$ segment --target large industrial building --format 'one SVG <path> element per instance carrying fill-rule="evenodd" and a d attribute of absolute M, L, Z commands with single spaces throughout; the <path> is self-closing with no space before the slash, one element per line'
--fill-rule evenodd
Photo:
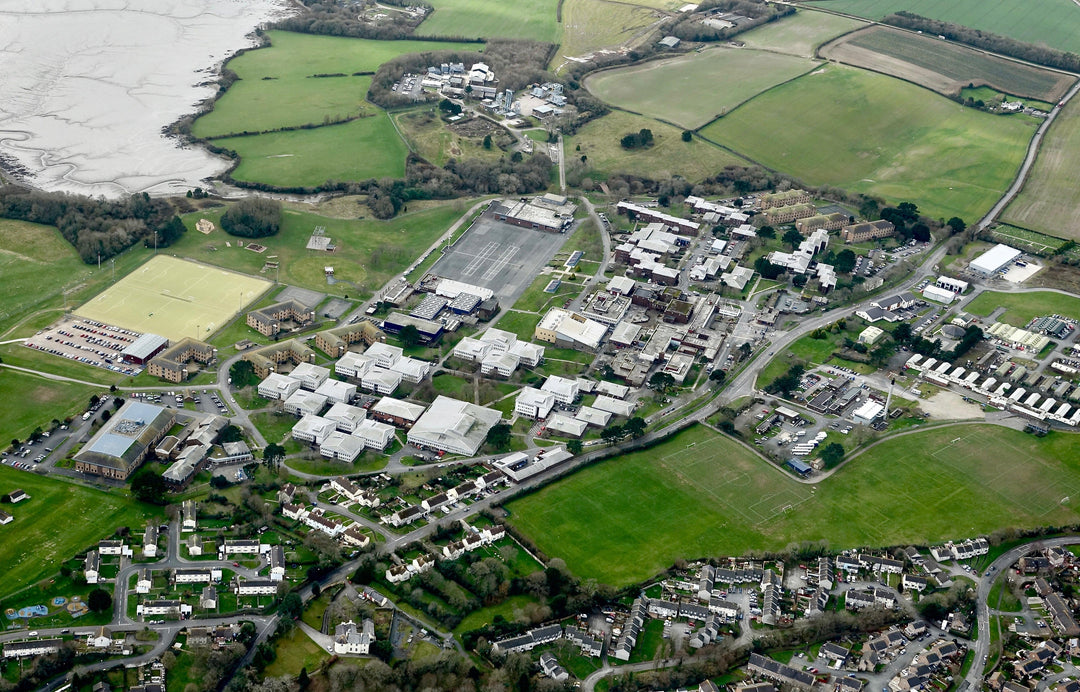
<path fill-rule="evenodd" d="M 998 244 L 973 260 L 969 266 L 970 270 L 980 275 L 990 277 L 1013 262 L 1022 254 L 1020 250 L 1002 244 Z"/>
<path fill-rule="evenodd" d="M 165 350 L 168 346 L 168 339 L 159 335 L 147 333 L 142 335 L 122 351 L 120 355 L 122 360 L 128 363 L 143 365 L 155 356 Z"/>
<path fill-rule="evenodd" d="M 449 453 L 473 456 L 486 439 L 488 431 L 501 420 L 501 412 L 439 395 L 408 432 L 408 442 L 420 448 L 440 450 Z"/>
<path fill-rule="evenodd" d="M 92 438 L 74 458 L 78 472 L 119 480 L 126 480 L 153 450 L 156 444 L 167 434 L 174 422 L 174 412 L 170 409 L 129 399 Z"/>

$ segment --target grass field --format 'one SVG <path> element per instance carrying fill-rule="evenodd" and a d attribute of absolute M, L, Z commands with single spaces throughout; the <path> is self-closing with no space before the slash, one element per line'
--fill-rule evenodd
<path fill-rule="evenodd" d="M 142 332 L 159 334 L 173 340 L 188 337 L 205 338 L 270 287 L 270 283 L 265 280 L 163 255 L 158 255 L 77 309 L 75 313 L 84 317 Z"/>
<path fill-rule="evenodd" d="M 822 8 L 877 20 L 897 11 L 904 10 L 926 17 L 962 25 L 1010 37 L 1033 44 L 1045 44 L 1052 47 L 1073 52 L 1080 52 L 1080 33 L 1076 29 L 1080 8 L 1068 0 L 1041 0 L 1035 3 L 1028 0 L 952 0 L 945 2 L 938 0 L 819 0 L 808 4 Z"/>
<path fill-rule="evenodd" d="M 1080 102 L 1073 98 L 1059 113 L 1043 139 L 1038 156 L 1021 191 L 1000 216 L 1003 221 L 1056 237 L 1080 241 L 1080 158 L 1074 154 L 1080 150 Z"/>
<path fill-rule="evenodd" d="M 483 148 L 483 137 L 468 137 L 456 132 L 441 120 L 434 105 L 429 104 L 415 109 L 394 113 L 390 116 L 396 125 L 399 132 L 409 146 L 410 150 L 436 166 L 443 166 L 452 158 L 459 160 L 466 159 L 478 159 L 495 161 L 507 154 L 500 146 L 509 147 L 514 141 L 513 137 L 503 129 L 498 129 L 491 134 L 493 145 L 490 149 Z"/>
<path fill-rule="evenodd" d="M 63 238 L 55 227 L 33 224 L 0 218 L 0 268 L 6 300 L 0 310 L 0 333 L 19 320 L 39 310 L 62 308 L 64 290 L 74 289 L 72 296 L 80 295 L 95 273 L 95 269 L 83 263 L 73 247 Z"/>
<path fill-rule="evenodd" d="M 624 109 L 664 120 L 689 129 L 700 127 L 767 89 L 811 70 L 815 63 L 795 56 L 755 50 L 718 47 L 683 56 L 600 72 L 586 79 L 586 85 L 590 92 L 602 100 Z"/>
<path fill-rule="evenodd" d="M 134 501 L 123 491 L 104 492 L 53 478 L 47 478 L 0 465 L 0 495 L 21 487 L 32 499 L 4 508 L 16 518 L 3 528 L 0 544 L 0 562 L 4 567 L 5 578 L 0 588 L 0 597 L 4 597 L 55 572 L 62 561 L 108 537 L 119 527 L 126 526 L 138 531 L 149 516 L 160 516 L 160 510 Z M 58 508 L 62 508 L 63 516 L 75 520 L 56 521 Z"/>
<path fill-rule="evenodd" d="M 92 387 L 73 383 L 44 379 L 34 375 L 0 367 L 0 402 L 21 402 L 21 406 L 4 406 L 0 421 L 0 449 L 5 449 L 12 439 L 24 440 L 38 427 L 48 431 L 52 420 L 62 420 L 84 410 L 92 394 L 104 392 L 104 388 Z"/>
<path fill-rule="evenodd" d="M 701 134 L 761 163 L 793 175 L 815 185 L 828 184 L 882 196 L 892 202 L 913 201 L 929 216 L 974 219 L 991 207 L 1013 180 L 1036 124 L 1025 116 L 1001 117 L 969 109 L 904 81 L 844 66 L 831 65 L 765 93 L 701 130 Z"/>
<path fill-rule="evenodd" d="M 257 276 L 268 257 L 275 257 L 280 264 L 279 273 L 266 276 L 284 283 L 356 298 L 369 295 L 392 277 L 402 272 L 460 216 L 468 209 L 469 200 L 460 200 L 401 214 L 390 220 L 332 218 L 288 208 L 283 212 L 281 229 L 277 235 L 258 241 L 269 248 L 262 254 L 224 245 L 226 240 L 235 241 L 220 230 L 204 235 L 193 230 L 198 220 L 204 217 L 218 225 L 223 208 L 188 214 L 181 218 L 190 231 L 170 251 L 197 260 Z M 305 244 L 316 226 L 323 226 L 338 248 L 334 254 L 307 250 Z M 339 284 L 327 286 L 323 268 L 333 264 Z M 356 214 L 366 213 L 366 208 L 357 206 Z"/>
<path fill-rule="evenodd" d="M 360 180 L 385 177 L 400 178 L 404 177 L 407 149 L 384 111 L 346 123 L 311 129 L 271 133 L 252 136 L 223 138 L 215 141 L 217 145 L 236 152 L 242 161 L 232 173 L 234 179 L 252 182 L 260 182 L 283 187 L 314 187 L 332 180 Z"/>
<path fill-rule="evenodd" d="M 593 465 L 539 491 L 509 503 L 510 521 L 551 557 L 561 557 L 577 575 L 621 586 L 646 579 L 681 558 L 743 554 L 751 550 L 782 550 L 792 542 L 826 540 L 833 549 L 855 546 L 925 543 L 980 534 L 1000 528 L 1067 524 L 1076 521 L 1075 498 L 1080 497 L 1080 438 L 1057 432 L 1042 439 L 999 427 L 979 425 L 942 428 L 899 437 L 879 445 L 818 486 L 799 484 L 730 440 L 698 425 L 652 448 Z M 986 447 L 996 448 L 1003 453 L 987 459 Z"/>
<path fill-rule="evenodd" d="M 931 36 L 880 26 L 873 26 L 841 38 L 821 50 L 823 56 L 899 77 L 947 95 L 954 95 L 969 84 L 990 86 L 1010 94 L 1055 102 L 1064 95 L 1075 79 L 1067 75 L 993 56 L 962 45 L 944 41 Z"/>
<path fill-rule="evenodd" d="M 995 239 L 1023 250 L 1044 256 L 1052 253 L 1062 247 L 1066 242 L 1065 240 L 1028 230 L 1004 224 L 999 224 L 992 229 Z"/>
<path fill-rule="evenodd" d="M 822 12 L 809 11 L 801 9 L 793 16 L 766 24 L 739 35 L 738 40 L 744 43 L 747 47 L 790 54 L 807 58 L 813 58 L 817 47 L 836 36 L 855 29 L 866 24 L 858 20 Z"/>
<path fill-rule="evenodd" d="M 748 165 L 745 160 L 721 148 L 697 139 L 683 143 L 680 129 L 648 118 L 621 111 L 613 111 L 603 117 L 590 121 L 565 141 L 567 157 L 588 156 L 586 163 L 592 178 L 601 179 L 617 173 L 627 173 L 661 179 L 678 175 L 690 181 L 698 181 L 715 174 L 726 165 Z M 620 144 L 620 139 L 625 134 L 638 131 L 643 128 L 650 128 L 654 135 L 654 145 L 647 149 L 626 150 Z"/>
<path fill-rule="evenodd" d="M 564 0 L 563 5 L 563 33 L 561 45 L 552 65 L 557 68 L 563 65 L 567 56 L 582 56 L 596 50 L 630 44 L 643 36 L 658 19 L 657 14 L 649 8 L 632 6 L 625 3 L 606 0 Z"/>
<path fill-rule="evenodd" d="M 1018 293 L 1006 293 L 990 291 L 984 291 L 964 307 L 966 311 L 976 315 L 985 316 L 990 314 L 999 307 L 1005 307 L 1006 311 L 997 320 L 1023 328 L 1034 317 L 1054 314 L 1058 314 L 1080 321 L 1080 299 L 1049 291 Z"/>
<path fill-rule="evenodd" d="M 354 73 L 375 71 L 383 63 L 400 55 L 427 51 L 460 49 L 481 50 L 482 45 L 423 41 L 384 41 L 311 35 L 272 30 L 266 34 L 272 43 L 269 47 L 245 52 L 226 64 L 239 78 L 215 104 L 214 110 L 198 119 L 193 126 L 193 133 L 200 137 L 211 137 L 240 132 L 255 132 L 310 123 L 321 124 L 326 117 L 334 118 L 379 112 L 378 108 L 364 100 L 372 78 Z M 341 74 L 347 76 L 315 78 L 316 74 Z"/>
<path fill-rule="evenodd" d="M 414 33 L 418 36 L 429 36 L 473 38 L 500 38 L 527 39 L 551 43 L 559 43 L 560 29 L 556 21 L 557 0 L 520 0 L 510 3 L 493 3 L 488 0 L 430 0 L 434 10 L 420 25 Z"/>

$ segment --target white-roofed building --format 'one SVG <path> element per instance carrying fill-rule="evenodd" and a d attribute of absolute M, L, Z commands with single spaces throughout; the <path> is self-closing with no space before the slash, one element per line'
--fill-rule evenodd
<path fill-rule="evenodd" d="M 302 388 L 310 391 L 314 391 L 328 379 L 330 374 L 330 370 L 324 367 L 311 364 L 312 363 L 302 362 L 295 367 L 289 376 L 296 380 L 300 381 Z"/>
<path fill-rule="evenodd" d="M 369 412 L 374 419 L 400 427 L 411 427 L 423 414 L 427 407 L 417 404 L 410 403 L 402 400 L 387 396 L 382 398 L 370 408 Z"/>
<path fill-rule="evenodd" d="M 852 413 L 852 420 L 856 423 L 865 425 L 869 425 L 882 415 L 885 409 L 884 405 L 870 399 Z"/>
<path fill-rule="evenodd" d="M 618 322 L 613 329 L 610 341 L 618 346 L 626 347 L 632 345 L 637 338 L 641 331 L 641 325 L 628 322 Z"/>
<path fill-rule="evenodd" d="M 431 364 L 425 361 L 408 357 L 401 357 L 394 362 L 388 369 L 392 372 L 399 373 L 404 381 L 411 383 L 415 383 L 419 382 L 429 374 L 431 368 Z"/>
<path fill-rule="evenodd" d="M 580 386 L 578 381 L 554 375 L 548 377 L 540 389 L 545 392 L 549 392 L 554 395 L 556 401 L 561 404 L 570 405 L 578 398 Z"/>
<path fill-rule="evenodd" d="M 600 394 L 604 394 L 624 400 L 630 391 L 630 387 L 606 381 L 599 381 L 595 387 L 595 391 Z"/>
<path fill-rule="evenodd" d="M 403 354 L 403 349 L 399 347 L 379 342 L 375 342 L 364 353 L 369 357 L 374 359 L 377 366 L 384 368 L 388 368 L 400 359 Z"/>
<path fill-rule="evenodd" d="M 515 402 L 515 413 L 533 419 L 542 419 L 547 417 L 554 406 L 556 399 L 553 393 L 536 389 L 528 386 L 520 391 Z"/>
<path fill-rule="evenodd" d="M 481 298 L 481 300 L 487 300 L 494 296 L 494 292 L 486 288 L 443 278 L 436 288 L 436 295 L 452 299 L 463 293 L 475 295 Z"/>
<path fill-rule="evenodd" d="M 271 400 L 282 400 L 286 399 L 300 389 L 301 383 L 297 380 L 282 374 L 276 373 L 272 373 L 257 386 L 258 394 L 262 397 Z"/>
<path fill-rule="evenodd" d="M 352 433 L 356 428 L 358 424 L 366 418 L 366 410 L 362 408 L 339 402 L 334 404 L 324 416 L 326 419 L 334 421 L 338 430 L 347 433 Z"/>
<path fill-rule="evenodd" d="M 299 417 L 307 415 L 317 415 L 321 413 L 326 406 L 328 400 L 325 396 L 302 390 L 298 390 L 285 400 L 284 407 L 285 412 Z"/>
<path fill-rule="evenodd" d="M 385 450 L 390 444 L 393 439 L 395 430 L 393 426 L 373 420 L 367 419 L 360 423 L 352 434 L 362 439 L 366 447 L 380 451 Z"/>
<path fill-rule="evenodd" d="M 555 433 L 566 436 L 577 438 L 584 434 L 588 424 L 584 421 L 569 417 L 563 414 L 554 414 L 545 424 L 546 429 Z"/>
<path fill-rule="evenodd" d="M 1007 266 L 1018 258 L 1022 254 L 1020 250 L 1002 244 L 998 244 L 989 250 L 973 260 L 969 265 L 969 269 L 983 276 L 991 276 Z"/>
<path fill-rule="evenodd" d="M 502 419 L 499 411 L 439 395 L 408 433 L 408 441 L 417 447 L 435 449 L 449 453 L 473 456 L 485 440 L 489 430 Z"/>
<path fill-rule="evenodd" d="M 940 287 L 936 285 L 929 285 L 924 288 L 922 293 L 923 297 L 929 300 L 946 304 L 952 303 L 956 296 L 954 292 Z"/>
<path fill-rule="evenodd" d="M 324 396 L 331 402 L 336 403 L 343 403 L 347 404 L 355 398 L 357 388 L 356 385 L 337 380 L 328 379 L 315 390 L 316 394 Z"/>
<path fill-rule="evenodd" d="M 453 353 L 454 357 L 471 362 L 481 362 L 493 348 L 492 344 L 470 337 L 464 337 L 455 345 Z"/>
<path fill-rule="evenodd" d="M 635 404 L 604 395 L 599 395 L 592 405 L 593 408 L 603 411 L 607 411 L 615 415 L 626 416 L 630 416 L 634 409 Z"/>
<path fill-rule="evenodd" d="M 361 378 L 361 386 L 364 390 L 374 392 L 385 395 L 392 395 L 400 385 L 403 378 L 400 373 L 379 367 L 375 367 L 368 372 Z"/>
<path fill-rule="evenodd" d="M 316 415 L 305 415 L 292 429 L 292 437 L 297 440 L 311 443 L 321 445 L 326 438 L 332 433 L 336 431 L 336 426 L 335 422 Z"/>
<path fill-rule="evenodd" d="M 613 414 L 609 411 L 602 410 L 589 406 L 581 406 L 575 414 L 575 419 L 597 427 L 603 427 L 607 425 Z"/>
<path fill-rule="evenodd" d="M 510 377 L 517 368 L 520 363 L 520 359 L 517 355 L 507 352 L 496 352 L 492 351 L 481 361 L 481 374 L 489 376 L 495 375 L 506 378 Z"/>
<path fill-rule="evenodd" d="M 622 276 L 615 276 L 607 283 L 607 291 L 622 295 L 628 295 L 633 291 L 636 286 L 636 281 L 630 277 Z"/>
<path fill-rule="evenodd" d="M 366 446 L 364 440 L 353 435 L 334 430 L 326 436 L 320 445 L 320 453 L 323 457 L 351 463 L 363 452 Z"/>
<path fill-rule="evenodd" d="M 534 336 L 537 340 L 563 347 L 597 350 L 607 332 L 607 326 L 578 314 L 559 308 L 552 308 L 541 320 L 535 329 Z"/>
<path fill-rule="evenodd" d="M 374 367 L 375 363 L 375 359 L 367 355 L 353 352 L 347 352 L 339 359 L 335 365 L 335 373 L 339 376 L 361 379 L 366 373 Z"/>

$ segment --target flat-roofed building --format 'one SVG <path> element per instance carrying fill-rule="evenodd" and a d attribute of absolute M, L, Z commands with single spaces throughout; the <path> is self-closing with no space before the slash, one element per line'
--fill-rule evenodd
<path fill-rule="evenodd" d="M 323 417 L 329 420 L 334 421 L 338 430 L 347 433 L 352 433 L 361 421 L 365 420 L 367 412 L 365 409 L 345 403 L 337 402 L 326 413 Z"/>
<path fill-rule="evenodd" d="M 154 449 L 157 443 L 166 436 L 175 419 L 173 410 L 135 400 L 128 400 L 98 431 L 74 458 L 78 472 L 119 480 L 126 480 Z"/>
<path fill-rule="evenodd" d="M 361 386 L 364 390 L 373 392 L 384 395 L 392 395 L 400 385 L 403 378 L 400 373 L 390 370 L 378 367 L 374 367 L 362 376 L 361 381 Z"/>
<path fill-rule="evenodd" d="M 316 394 L 325 396 L 329 402 L 347 404 L 355 398 L 357 385 L 337 380 L 328 379 L 319 386 L 315 391 Z"/>
<path fill-rule="evenodd" d="M 560 308 L 552 308 L 541 320 L 535 329 L 534 336 L 537 340 L 546 342 L 562 347 L 592 350 L 598 349 L 609 328 L 605 325 L 580 315 Z"/>
<path fill-rule="evenodd" d="M 334 430 L 325 436 L 320 445 L 320 453 L 323 457 L 348 463 L 352 463 L 364 450 L 366 446 L 363 439 L 353 435 Z"/>
<path fill-rule="evenodd" d="M 372 418 L 398 427 L 407 428 L 412 426 L 423 414 L 426 409 L 425 406 L 408 402 L 388 396 L 384 396 L 369 409 Z"/>
<path fill-rule="evenodd" d="M 299 417 L 310 415 L 318 415 L 326 408 L 327 400 L 325 396 L 302 390 L 298 390 L 286 399 L 284 403 L 284 412 Z"/>
<path fill-rule="evenodd" d="M 258 394 L 262 397 L 271 400 L 284 400 L 300 389 L 301 383 L 296 379 L 275 372 L 268 375 L 258 386 Z"/>
<path fill-rule="evenodd" d="M 520 391 L 515 401 L 515 413 L 530 418 L 539 420 L 547 417 L 554 405 L 556 400 L 553 393 L 540 390 L 527 386 Z"/>
<path fill-rule="evenodd" d="M 992 276 L 1020 257 L 1021 251 L 1003 244 L 998 244 L 970 262 L 969 266 L 970 270 L 982 276 Z"/>
<path fill-rule="evenodd" d="M 330 369 L 305 362 L 297 365 L 289 375 L 292 378 L 299 381 L 303 389 L 314 392 L 324 383 L 328 380 L 330 373 Z"/>
<path fill-rule="evenodd" d="M 370 356 L 353 352 L 346 352 L 334 366 L 335 374 L 342 377 L 347 377 L 355 379 L 360 379 L 375 366 L 375 359 Z"/>
<path fill-rule="evenodd" d="M 292 437 L 297 440 L 317 445 L 321 445 L 331 433 L 336 432 L 336 422 L 315 415 L 309 414 L 302 417 L 300 421 L 292 427 Z"/>
<path fill-rule="evenodd" d="M 408 433 L 408 441 L 417 447 L 440 450 L 449 453 L 473 456 L 485 440 L 489 429 L 502 420 L 500 411 L 479 406 L 440 395 L 416 422 Z"/>
<path fill-rule="evenodd" d="M 373 420 L 368 419 L 361 422 L 352 434 L 357 437 L 363 440 L 367 448 L 383 451 L 389 446 L 394 437 L 395 430 L 393 426 Z"/>

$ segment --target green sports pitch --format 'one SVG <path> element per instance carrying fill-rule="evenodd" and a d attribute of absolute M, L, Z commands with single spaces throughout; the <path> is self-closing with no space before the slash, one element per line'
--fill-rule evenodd
<path fill-rule="evenodd" d="M 751 551 L 779 551 L 803 541 L 825 541 L 832 549 L 929 543 L 988 534 L 998 529 L 1070 525 L 1077 520 L 1080 497 L 1080 436 L 1055 431 L 1043 439 L 993 425 L 963 425 L 931 429 L 889 439 L 856 458 L 834 475 L 816 484 L 801 484 L 730 439 L 697 425 L 655 446 L 589 466 L 538 491 L 507 503 L 511 523 L 550 557 L 561 557 L 576 575 L 623 587 L 650 577 L 681 559 L 746 554 Z"/>
<path fill-rule="evenodd" d="M 272 285 L 269 281 L 177 258 L 159 255 L 151 259 L 119 281 L 75 310 L 76 315 L 140 332 L 158 334 L 173 340 L 188 337 L 204 339 L 221 327 L 233 316 L 265 292 Z"/>

